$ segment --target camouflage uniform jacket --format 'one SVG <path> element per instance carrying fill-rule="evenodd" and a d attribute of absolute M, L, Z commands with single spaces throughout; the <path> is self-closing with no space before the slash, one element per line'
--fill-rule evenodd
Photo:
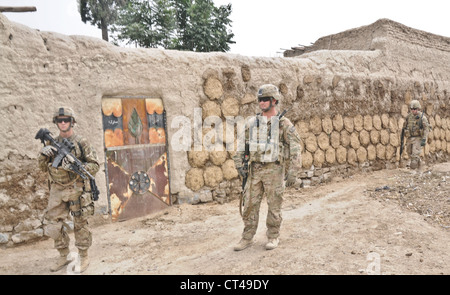
<path fill-rule="evenodd" d="M 70 152 L 85 165 L 85 169 L 92 175 L 95 176 L 99 169 L 99 164 L 97 156 L 95 151 L 92 146 L 88 143 L 86 139 L 78 135 L 75 134 L 67 139 L 74 144 L 75 149 Z M 38 165 L 40 169 L 44 172 L 48 172 L 49 177 L 49 181 L 63 185 L 73 184 L 76 181 L 81 181 L 81 177 L 74 172 L 65 170 L 60 167 L 58 168 L 53 168 L 52 164 L 54 157 L 50 158 L 44 155 L 40 154 L 38 158 Z M 55 140 L 61 144 L 63 137 L 62 139 L 59 135 Z"/>
<path fill-rule="evenodd" d="M 405 133 L 406 137 L 421 137 L 421 139 L 427 139 L 428 134 L 431 128 L 431 127 L 426 116 L 424 116 L 423 112 L 418 112 L 418 114 L 416 115 L 409 113 L 404 123 L 403 128 L 405 129 Z"/>
<path fill-rule="evenodd" d="M 288 160 L 289 171 L 296 173 L 301 169 L 301 151 L 300 138 L 294 126 L 289 119 L 282 117 L 278 122 L 278 116 L 274 116 L 268 121 L 264 116 L 259 115 L 249 120 L 245 130 L 245 142 L 249 144 L 250 152 L 250 157 L 249 161 L 255 163 L 267 163 L 276 162 L 283 165 Z M 237 151 L 233 158 L 236 168 L 242 168 L 245 151 Z"/>

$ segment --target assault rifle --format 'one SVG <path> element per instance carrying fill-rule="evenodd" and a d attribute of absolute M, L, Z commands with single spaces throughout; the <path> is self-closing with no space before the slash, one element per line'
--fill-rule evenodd
<path fill-rule="evenodd" d="M 245 142 L 245 149 L 243 162 L 243 166 L 244 170 L 246 173 L 244 177 L 243 176 L 242 187 L 242 193 L 240 199 L 240 206 L 239 206 L 241 217 L 242 215 L 242 209 L 244 205 L 244 203 L 243 196 L 245 191 L 244 190 L 248 178 L 249 170 L 249 159 L 250 153 L 249 146 L 249 142 Z M 285 109 L 278 117 L 278 121 L 279 120 L 286 114 L 289 109 Z M 256 118 L 258 127 L 259 127 L 259 122 L 258 118 Z"/>
<path fill-rule="evenodd" d="M 401 137 L 400 153 L 400 159 L 401 161 L 401 157 L 403 152 L 404 146 L 404 142 L 405 128 L 402 128 Z"/>
<path fill-rule="evenodd" d="M 249 148 L 249 144 L 247 141 L 245 144 L 245 149 L 243 163 L 243 167 L 245 172 L 246 172 L 242 182 L 242 193 L 240 197 L 240 205 L 239 207 L 241 217 L 242 215 L 242 209 L 244 204 L 243 197 L 245 191 L 244 190 L 248 178 L 249 170 L 249 153 L 250 155 Z"/>
<path fill-rule="evenodd" d="M 77 159 L 71 152 L 74 148 L 74 144 L 68 140 L 64 138 L 62 143 L 58 143 L 50 134 L 49 130 L 45 128 L 41 128 L 36 135 L 34 139 L 40 139 L 45 146 L 45 141 L 49 141 L 52 146 L 56 148 L 56 154 L 55 158 L 52 163 L 52 167 L 57 168 L 60 166 L 64 158 L 67 157 L 70 163 L 70 169 L 77 174 L 84 180 L 89 179 L 92 195 L 93 200 L 97 201 L 100 193 L 96 185 L 94 176 L 91 175 L 85 168 L 82 162 Z"/>

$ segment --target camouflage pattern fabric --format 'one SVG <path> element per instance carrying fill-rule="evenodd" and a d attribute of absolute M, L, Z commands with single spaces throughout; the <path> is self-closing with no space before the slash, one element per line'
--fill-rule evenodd
<path fill-rule="evenodd" d="M 91 200 L 89 213 L 93 213 L 93 202 L 89 192 L 89 181 L 84 182 L 76 173 L 64 170 L 60 167 L 56 168 L 51 167 L 54 158 L 45 156 L 40 154 L 38 158 L 38 165 L 41 170 L 48 173 L 49 177 L 49 184 L 50 192 L 48 204 L 44 216 L 44 230 L 45 234 L 54 240 L 54 245 L 56 249 L 63 249 L 68 247 L 70 240 L 67 231 L 68 226 L 65 221 L 69 218 L 70 212 L 79 212 L 85 204 L 80 204 L 80 196 L 82 200 Z M 83 138 L 77 135 L 73 135 L 67 139 L 74 143 L 75 148 L 72 152 L 73 155 L 85 164 L 86 170 L 94 176 L 99 169 L 99 165 L 96 153 L 90 144 Z M 92 242 L 92 236 L 88 227 L 88 223 L 87 219 L 90 214 L 81 214 L 77 216 L 73 216 L 74 225 L 75 245 L 78 249 L 85 250 L 91 246 Z M 58 136 L 55 140 L 61 142 L 62 138 Z"/>
<path fill-rule="evenodd" d="M 427 139 L 431 127 L 426 116 L 421 112 L 418 112 L 417 116 L 411 113 L 407 116 L 403 126 L 405 129 L 406 133 L 406 137 L 419 137 L 422 139 Z"/>
<path fill-rule="evenodd" d="M 419 137 L 411 137 L 406 139 L 406 150 L 408 154 L 410 157 L 410 168 L 412 169 L 416 169 L 420 167 L 421 163 L 420 155 L 422 150 L 421 143 L 421 138 Z"/>
<path fill-rule="evenodd" d="M 297 174 L 301 167 L 301 151 L 300 138 L 294 126 L 287 118 L 283 117 L 279 122 L 279 128 L 271 128 L 271 121 L 267 122 L 267 133 L 265 137 L 258 135 L 258 144 L 256 148 L 250 148 L 250 168 L 248 180 L 244 192 L 244 208 L 243 213 L 244 229 L 242 237 L 247 240 L 252 239 L 256 232 L 258 225 L 260 205 L 264 195 L 266 196 L 268 204 L 268 213 L 266 222 L 267 230 L 267 237 L 270 239 L 278 238 L 282 220 L 281 212 L 282 198 L 284 191 L 285 165 L 289 166 L 288 173 Z M 261 122 L 264 118 L 258 116 L 248 122 L 250 123 L 245 127 L 245 139 L 252 147 L 251 129 L 255 127 L 257 120 Z M 233 157 L 234 162 L 237 169 L 243 166 L 244 151 L 238 151 Z M 268 152 L 261 147 L 265 142 L 272 150 Z M 274 136 L 273 132 L 268 132 L 268 130 L 277 130 L 275 135 L 279 141 L 273 141 Z M 278 123 L 276 120 L 272 122 Z"/>
<path fill-rule="evenodd" d="M 247 184 L 250 188 L 245 191 L 244 199 L 245 197 L 243 213 L 244 228 L 242 237 L 249 240 L 252 239 L 256 232 L 258 226 L 260 205 L 264 194 L 266 195 L 268 206 L 268 210 L 266 222 L 267 230 L 267 237 L 270 239 L 278 237 L 282 220 L 281 209 L 283 199 L 282 198 L 284 191 L 284 179 L 283 166 L 275 163 L 252 163 L 251 168 L 251 176 Z"/>
<path fill-rule="evenodd" d="M 411 159 L 410 166 L 411 169 L 416 169 L 420 167 L 421 163 L 420 155 L 422 150 L 421 141 L 424 140 L 426 141 L 431 128 L 427 118 L 422 112 L 418 112 L 417 116 L 411 113 L 407 117 L 404 123 L 403 128 L 405 128 L 406 142 L 406 150 Z"/>
<path fill-rule="evenodd" d="M 85 163 L 85 168 L 90 174 L 95 175 L 99 169 L 99 165 L 96 153 L 92 147 L 87 141 L 87 140 L 77 135 L 73 135 L 67 139 L 73 143 L 75 148 L 71 153 L 82 162 Z M 44 172 L 48 172 L 50 181 L 58 183 L 62 185 L 66 185 L 80 179 L 80 176 L 73 172 L 58 168 L 53 168 L 52 163 L 54 159 L 53 157 L 49 158 L 41 154 L 38 157 L 38 165 L 40 169 Z M 62 143 L 62 139 L 59 135 L 55 140 L 59 143 Z"/>
<path fill-rule="evenodd" d="M 70 239 L 67 233 L 68 226 L 66 222 L 68 220 L 71 209 L 70 201 L 78 202 L 79 198 L 84 192 L 82 182 L 76 182 L 71 186 L 66 187 L 56 183 L 52 183 L 50 187 L 50 195 L 49 200 L 44 217 L 44 233 L 54 240 L 54 245 L 56 249 L 63 249 L 69 247 Z M 88 226 L 87 215 L 83 216 L 73 217 L 74 224 L 75 246 L 79 249 L 88 249 L 92 243 L 92 236 Z"/>

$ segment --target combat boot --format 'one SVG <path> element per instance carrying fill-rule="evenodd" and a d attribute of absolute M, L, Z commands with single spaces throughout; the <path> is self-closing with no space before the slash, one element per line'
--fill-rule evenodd
<path fill-rule="evenodd" d="M 425 164 L 421 159 L 418 164 L 418 170 L 421 174 L 422 173 L 428 170 L 427 169 L 427 168 Z"/>
<path fill-rule="evenodd" d="M 90 262 L 89 259 L 88 255 L 88 251 L 87 249 L 85 250 L 79 250 L 80 266 L 80 273 L 83 273 L 88 267 Z"/>
<path fill-rule="evenodd" d="M 251 238 L 250 240 L 246 239 L 241 239 L 238 244 L 234 247 L 234 251 L 240 251 L 245 249 L 253 244 L 253 240 Z"/>
<path fill-rule="evenodd" d="M 61 248 L 63 249 L 58 249 L 60 255 L 54 264 L 50 267 L 50 271 L 54 272 L 58 271 L 64 267 L 64 266 L 68 265 L 71 261 L 67 259 L 67 257 L 69 254 L 69 248 Z"/>
<path fill-rule="evenodd" d="M 279 243 L 279 239 L 277 238 L 275 239 L 270 239 L 268 243 L 265 246 L 266 250 L 272 250 L 276 248 L 277 248 L 277 247 Z"/>

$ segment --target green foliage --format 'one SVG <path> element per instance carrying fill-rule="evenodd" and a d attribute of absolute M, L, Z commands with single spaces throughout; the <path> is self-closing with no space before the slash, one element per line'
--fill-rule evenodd
<path fill-rule="evenodd" d="M 102 30 L 102 38 L 108 42 L 108 27 L 113 24 L 114 24 L 118 16 L 118 10 L 128 1 L 124 0 L 78 0 L 79 8 L 80 15 L 83 22 L 85 23 L 89 22 L 97 27 Z"/>
<path fill-rule="evenodd" d="M 124 41 L 128 44 L 135 44 L 141 47 L 156 47 L 160 46 L 167 48 L 171 46 L 173 30 L 175 29 L 174 10 L 169 5 L 170 0 L 142 1 L 133 0 L 135 1 L 128 1 L 128 3 L 120 12 L 120 16 L 118 20 L 117 25 L 113 26 L 113 32 L 118 33 L 115 37 L 116 43 L 119 41 Z"/>
<path fill-rule="evenodd" d="M 215 7 L 212 0 L 131 0 L 120 10 L 118 20 L 113 28 L 116 43 L 124 42 L 142 47 L 160 47 L 168 49 L 186 50 L 202 52 L 219 51 L 225 52 L 230 49 L 229 44 L 235 43 L 232 39 L 235 35 L 228 29 L 231 25 L 230 15 L 232 11 L 231 4 Z"/>

